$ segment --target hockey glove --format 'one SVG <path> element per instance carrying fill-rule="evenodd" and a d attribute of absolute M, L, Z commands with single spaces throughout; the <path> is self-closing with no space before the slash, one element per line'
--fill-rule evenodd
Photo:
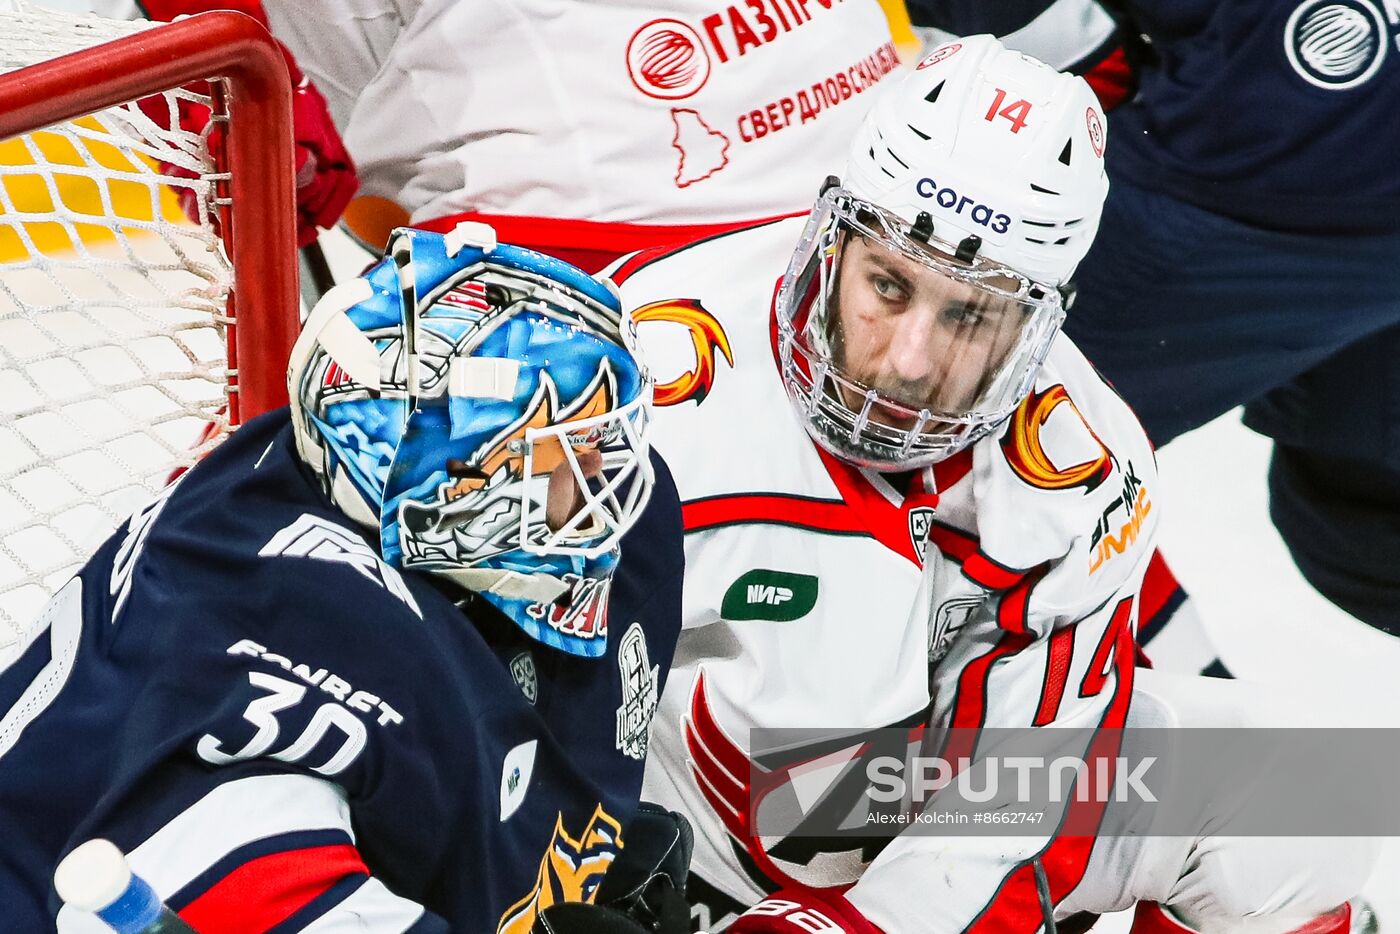
<path fill-rule="evenodd" d="M 298 214 L 298 246 L 306 246 L 318 237 L 318 228 L 330 228 L 337 222 L 358 188 L 358 177 L 352 160 L 331 118 L 324 98 L 308 78 L 301 74 L 293 90 L 293 123 L 296 148 L 296 194 Z M 283 47 L 295 81 L 300 73 Z"/>
<path fill-rule="evenodd" d="M 318 229 L 334 226 L 359 187 L 355 166 L 332 120 L 323 96 L 301 71 L 287 47 L 279 43 L 292 83 L 292 105 L 298 246 L 305 246 L 317 239 Z M 153 20 L 170 21 L 180 16 L 218 9 L 239 11 L 254 18 L 267 28 L 268 22 L 259 0 L 144 0 L 144 12 Z M 197 134 L 204 130 L 209 121 L 209 109 L 182 102 L 178 119 L 181 129 Z M 186 214 L 197 224 L 201 221 L 198 202 L 193 190 L 181 186 L 176 189 Z M 160 124 L 168 126 L 169 117 L 146 107 L 141 108 Z M 165 170 L 181 177 L 194 177 L 187 169 L 165 166 Z M 211 146 L 218 143 L 211 133 Z"/>
<path fill-rule="evenodd" d="M 626 844 L 604 877 L 593 904 L 565 903 L 548 907 L 536 921 L 531 934 L 689 934 L 689 909 L 684 896 L 694 837 L 685 817 L 644 801 L 623 834 Z"/>
<path fill-rule="evenodd" d="M 729 934 L 803 934 L 814 931 L 848 934 L 882 934 L 881 930 L 869 921 L 838 892 L 790 888 L 781 890 L 748 909 L 727 930 Z"/>
<path fill-rule="evenodd" d="M 1121 45 L 1083 74 L 1106 112 L 1112 111 L 1125 101 L 1130 99 L 1136 90 L 1136 76 Z"/>

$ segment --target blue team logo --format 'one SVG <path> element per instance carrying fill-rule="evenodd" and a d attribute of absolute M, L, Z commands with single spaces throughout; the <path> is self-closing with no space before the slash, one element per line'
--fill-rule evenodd
<path fill-rule="evenodd" d="M 1385 16 L 1372 0 L 1306 0 L 1296 8 L 1287 21 L 1284 38 L 1285 51 L 1291 65 L 1302 78 L 1315 86 L 1330 90 L 1344 90 L 1363 84 L 1375 75 L 1385 61 L 1391 37 Z"/>

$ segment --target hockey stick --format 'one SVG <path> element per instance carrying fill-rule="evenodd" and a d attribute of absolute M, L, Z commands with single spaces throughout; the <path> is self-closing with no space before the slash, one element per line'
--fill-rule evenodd
<path fill-rule="evenodd" d="M 1057 934 L 1057 928 L 1053 912 L 1053 905 L 1047 876 L 1042 861 L 1037 857 L 1033 862 L 1033 868 L 1037 891 L 1044 920 L 1044 934 Z"/>
<path fill-rule="evenodd" d="M 332 288 L 336 283 L 320 242 L 316 239 L 299 250 L 301 275 L 300 279 L 302 299 L 308 309 L 313 308 L 323 295 Z"/>

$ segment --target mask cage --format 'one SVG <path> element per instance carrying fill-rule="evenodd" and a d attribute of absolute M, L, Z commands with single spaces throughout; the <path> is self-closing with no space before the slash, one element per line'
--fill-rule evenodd
<path fill-rule="evenodd" d="M 905 470 L 937 462 L 983 438 L 1013 412 L 1030 389 L 1064 318 L 1061 290 L 1038 283 L 988 258 L 975 256 L 975 244 L 953 244 L 935 237 L 923 217 L 912 225 L 891 212 L 833 186 L 819 197 L 779 290 L 776 306 L 782 374 L 791 398 L 805 419 L 811 436 L 825 449 L 859 466 L 883 470 Z M 859 237 L 971 290 L 981 300 L 1025 316 L 1017 337 L 977 390 L 975 403 L 954 411 L 899 398 L 844 371 L 833 352 L 834 300 L 840 279 L 843 238 Z"/>

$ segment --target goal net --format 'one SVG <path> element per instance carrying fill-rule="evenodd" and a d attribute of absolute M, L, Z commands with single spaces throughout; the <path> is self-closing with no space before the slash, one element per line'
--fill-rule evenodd
<path fill-rule="evenodd" d="M 48 598 L 120 522 L 224 437 L 233 425 L 284 402 L 283 371 L 297 321 L 289 97 L 286 73 L 274 43 L 253 20 L 231 13 L 204 14 L 171 24 L 121 22 L 69 15 L 0 0 L 0 439 L 0 651 L 23 633 Z"/>

